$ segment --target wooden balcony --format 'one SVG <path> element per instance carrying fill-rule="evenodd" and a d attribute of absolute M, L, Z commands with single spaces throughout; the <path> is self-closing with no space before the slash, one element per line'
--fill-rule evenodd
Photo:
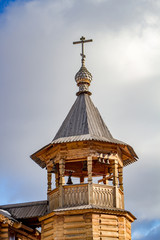
<path fill-rule="evenodd" d="M 49 206 L 51 211 L 55 209 L 62 208 L 66 208 L 79 206 L 90 205 L 98 206 L 106 208 L 119 208 L 123 209 L 124 207 L 124 201 L 123 192 L 118 188 L 113 186 L 97 184 L 78 184 L 76 185 L 65 185 L 55 189 L 48 193 Z"/>

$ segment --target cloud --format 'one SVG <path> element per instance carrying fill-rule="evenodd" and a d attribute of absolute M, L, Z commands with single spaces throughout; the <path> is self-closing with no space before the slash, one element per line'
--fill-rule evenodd
<path fill-rule="evenodd" d="M 149 239 L 155 240 L 159 239 L 160 235 L 160 220 L 154 220 L 150 221 L 138 221 L 138 222 L 133 224 L 132 235 L 133 240 L 151 240 Z"/>
<path fill-rule="evenodd" d="M 1 88 L 0 99 L 1 117 L 0 132 L 3 137 L 1 143 L 1 164 L 0 175 L 2 186 L 0 204 L 13 202 L 38 200 L 46 198 L 46 172 L 29 159 L 29 155 L 48 143 L 52 140 L 74 101 L 77 89 L 73 77 L 80 67 L 80 46 L 73 46 L 72 42 L 79 39 L 82 34 L 94 40 L 91 44 L 85 45 L 86 57 L 86 66 L 93 75 L 93 81 L 91 87 L 93 101 L 100 111 L 113 136 L 132 145 L 139 156 L 139 162 L 125 168 L 124 174 L 125 196 L 126 209 L 130 210 L 141 220 L 158 218 L 160 213 L 160 193 L 157 188 L 157 184 L 160 180 L 159 173 L 159 143 L 160 139 L 159 122 L 160 114 L 159 110 L 160 102 L 159 94 L 160 76 L 159 64 L 160 60 L 160 32 L 159 1 L 128 1 L 124 0 L 92 1 L 88 0 L 76 1 L 69 0 L 65 1 L 37 0 L 20 3 L 19 0 L 7 7 L 5 12 L 1 14 L 0 27 L 0 60 Z"/>

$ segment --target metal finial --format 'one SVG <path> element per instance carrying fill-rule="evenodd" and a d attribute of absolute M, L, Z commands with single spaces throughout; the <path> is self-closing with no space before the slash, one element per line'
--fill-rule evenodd
<path fill-rule="evenodd" d="M 82 53 L 80 54 L 82 58 L 81 62 L 82 60 L 82 66 L 84 66 L 85 58 L 86 57 L 84 53 L 84 43 L 90 42 L 94 41 L 91 39 L 87 40 L 86 41 L 84 36 L 83 35 L 80 39 L 80 41 L 76 41 L 72 43 L 75 44 L 80 44 L 81 42 L 82 46 Z"/>

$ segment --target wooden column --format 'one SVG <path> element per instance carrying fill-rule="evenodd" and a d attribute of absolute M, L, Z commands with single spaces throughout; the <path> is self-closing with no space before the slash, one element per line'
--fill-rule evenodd
<path fill-rule="evenodd" d="M 92 158 L 93 157 L 89 156 L 87 158 L 87 162 L 88 176 L 88 183 L 92 183 Z"/>
<path fill-rule="evenodd" d="M 93 202 L 93 193 L 92 178 L 92 157 L 90 156 L 87 157 L 87 162 L 88 176 L 88 200 L 89 204 L 92 204 Z"/>
<path fill-rule="evenodd" d="M 118 185 L 118 160 L 114 160 L 113 167 L 113 185 L 116 186 Z"/>
<path fill-rule="evenodd" d="M 114 160 L 113 165 L 113 179 L 114 193 L 114 207 L 118 207 L 118 160 Z"/>
<path fill-rule="evenodd" d="M 47 193 L 49 193 L 52 189 L 52 178 L 51 167 L 50 167 L 48 168 L 47 169 L 47 184 L 48 182 Z"/>
<path fill-rule="evenodd" d="M 55 173 L 55 185 L 57 189 L 59 186 L 59 173 L 57 173 L 59 172 Z"/>
<path fill-rule="evenodd" d="M 119 186 L 122 191 L 124 190 L 123 185 L 123 167 L 120 167 L 119 170 Z"/>
<path fill-rule="evenodd" d="M 59 164 L 59 185 L 64 185 L 65 183 L 64 175 L 65 173 L 65 163 L 64 159 L 60 159 Z"/>
<path fill-rule="evenodd" d="M 65 178 L 64 180 L 65 172 L 65 163 L 64 159 L 60 159 L 59 164 L 59 207 L 63 207 L 63 186 L 65 183 Z"/>

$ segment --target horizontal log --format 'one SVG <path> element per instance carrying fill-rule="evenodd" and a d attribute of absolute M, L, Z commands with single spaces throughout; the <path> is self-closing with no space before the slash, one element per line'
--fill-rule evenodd
<path fill-rule="evenodd" d="M 115 237 L 103 237 L 102 235 L 101 240 L 119 240 L 119 238 Z M 121 239 L 121 240 L 125 240 L 123 239 L 125 238 Z"/>
<path fill-rule="evenodd" d="M 101 219 L 101 221 L 100 225 L 104 225 L 102 224 L 108 225 L 112 225 L 110 226 L 114 225 L 118 226 L 116 219 L 114 222 L 114 220 L 110 221 L 112 220 L 102 219 Z"/>
<path fill-rule="evenodd" d="M 118 232 L 110 232 L 104 231 L 100 231 L 101 236 L 105 237 L 103 236 L 110 237 L 117 237 L 118 239 Z"/>
<path fill-rule="evenodd" d="M 86 235 L 84 234 L 80 235 L 67 235 L 65 236 L 65 240 L 77 240 L 84 239 L 82 240 L 86 239 Z M 87 240 L 88 240 L 88 239 L 87 238 Z"/>
<path fill-rule="evenodd" d="M 49 230 L 45 232 L 43 232 L 43 236 L 45 237 L 53 235 L 54 232 L 52 228 L 51 230 Z"/>
<path fill-rule="evenodd" d="M 113 215 L 101 214 L 100 217 L 102 219 L 111 219 L 118 220 L 118 217 Z"/>
<path fill-rule="evenodd" d="M 54 219 L 52 218 L 54 217 L 47 219 L 44 221 L 44 225 L 48 223 L 52 223 L 51 222 L 53 223 Z"/>
<path fill-rule="evenodd" d="M 65 223 L 64 225 L 64 229 L 71 228 L 84 228 L 86 226 L 85 223 L 81 222 L 83 223 L 79 222 L 72 222 L 70 223 Z"/>
<path fill-rule="evenodd" d="M 116 226 L 112 226 L 102 225 L 101 227 L 100 225 L 100 230 L 107 231 L 113 231 L 118 232 L 118 227 Z"/>
<path fill-rule="evenodd" d="M 1 233 L 0 236 L 3 238 L 8 237 L 8 231 L 7 233 L 5 232 L 6 233 Z"/>
<path fill-rule="evenodd" d="M 8 228 L 5 227 L 4 229 L 3 227 L 0 229 L 2 233 L 7 232 L 8 232 Z"/>
<path fill-rule="evenodd" d="M 92 219 L 100 219 L 98 218 L 102 215 L 100 214 L 92 214 Z"/>
<path fill-rule="evenodd" d="M 43 228 L 44 230 L 48 229 L 53 228 L 53 222 L 45 224 Z"/>
<path fill-rule="evenodd" d="M 54 239 L 53 236 L 54 235 L 45 237 L 41 238 L 44 240 L 53 240 Z"/>
<path fill-rule="evenodd" d="M 86 230 L 85 228 L 76 228 L 72 229 L 66 229 L 64 230 L 64 234 L 71 234 L 69 235 L 74 234 L 85 234 Z"/>

